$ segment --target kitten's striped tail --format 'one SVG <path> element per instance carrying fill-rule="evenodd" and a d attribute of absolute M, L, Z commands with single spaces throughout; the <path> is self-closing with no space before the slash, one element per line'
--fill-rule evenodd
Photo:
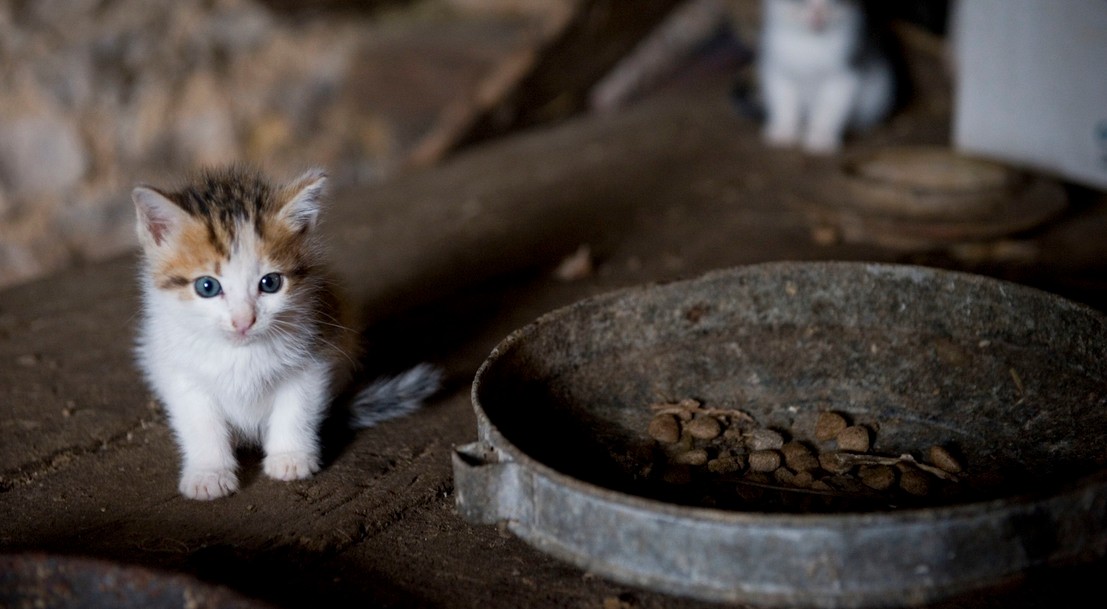
<path fill-rule="evenodd" d="M 370 427 L 384 421 L 406 415 L 416 410 L 442 386 L 443 371 L 432 364 L 422 363 L 394 376 L 377 379 L 356 394 L 351 405 L 351 427 L 356 429 Z"/>

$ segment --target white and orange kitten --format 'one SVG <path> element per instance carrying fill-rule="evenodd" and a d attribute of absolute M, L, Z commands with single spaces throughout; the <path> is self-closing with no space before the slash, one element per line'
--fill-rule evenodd
<path fill-rule="evenodd" d="M 882 121 L 893 109 L 897 92 L 896 73 L 889 58 L 874 38 L 873 25 L 859 0 L 763 0 L 762 28 L 757 67 L 761 99 L 766 118 L 763 137 L 772 146 L 800 146 L 807 152 L 819 154 L 839 151 L 846 131 L 867 129 Z"/>
<path fill-rule="evenodd" d="M 317 229 L 326 177 L 321 170 L 311 170 L 290 183 L 276 185 L 251 168 L 231 167 L 202 173 L 174 192 L 140 185 L 132 192 L 143 256 L 140 277 L 143 305 L 136 352 L 138 364 L 167 413 L 182 456 L 179 492 L 192 499 L 213 499 L 235 492 L 239 487 L 235 449 L 240 442 L 262 446 L 264 473 L 277 480 L 307 479 L 321 468 L 320 427 L 336 394 L 346 387 L 356 359 L 358 336 L 343 320 L 340 302 L 326 273 Z M 363 427 L 413 411 L 438 388 L 440 371 L 424 363 L 398 376 L 371 384 L 354 398 L 352 425 Z"/>

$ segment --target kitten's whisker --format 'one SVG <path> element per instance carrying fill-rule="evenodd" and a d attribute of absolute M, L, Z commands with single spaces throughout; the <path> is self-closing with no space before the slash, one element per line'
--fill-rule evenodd
<path fill-rule="evenodd" d="M 331 323 L 318 320 L 317 321 L 319 324 L 339 329 L 353 333 L 357 333 L 355 329 L 336 323 Z"/>
<path fill-rule="evenodd" d="M 356 365 L 356 362 L 351 355 L 347 353 L 342 349 L 336 345 L 325 339 L 321 337 L 315 337 L 320 341 L 329 346 L 338 353 L 342 355 L 351 365 Z"/>
<path fill-rule="evenodd" d="M 333 350 L 341 355 L 353 365 L 357 364 L 352 356 L 343 349 L 338 346 L 317 333 L 312 333 L 311 338 L 328 346 Z M 291 322 L 275 317 L 272 323 L 275 330 L 285 336 L 297 337 L 284 328 L 288 327 L 295 329 L 299 329 L 299 327 Z"/>

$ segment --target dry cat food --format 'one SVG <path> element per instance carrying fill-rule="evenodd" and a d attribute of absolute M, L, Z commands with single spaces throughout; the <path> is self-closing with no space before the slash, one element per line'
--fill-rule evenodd
<path fill-rule="evenodd" d="M 655 458 L 642 473 L 645 479 L 697 492 L 703 506 L 812 511 L 895 508 L 941 494 L 947 496 L 954 492 L 964 469 L 949 447 L 937 445 L 925 447 L 920 460 L 911 454 L 885 455 L 872 452 L 878 421 L 868 425 L 850 421 L 845 414 L 831 411 L 821 412 L 810 429 L 774 429 L 761 426 L 752 416 L 742 410 L 711 408 L 691 398 L 672 403 L 655 404 L 647 432 L 656 443 Z"/>

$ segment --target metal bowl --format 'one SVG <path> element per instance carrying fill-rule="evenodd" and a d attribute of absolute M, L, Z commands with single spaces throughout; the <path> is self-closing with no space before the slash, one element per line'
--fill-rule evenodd
<path fill-rule="evenodd" d="M 535 547 L 603 576 L 670 594 L 771 606 L 868 607 L 926 603 L 1013 580 L 1033 567 L 1100 559 L 1107 553 L 1107 320 L 1094 310 L 1030 288 L 983 277 L 920 267 L 853 263 L 771 263 L 711 273 L 693 280 L 634 288 L 587 299 L 544 316 L 507 337 L 479 368 L 471 390 L 480 439 L 455 451 L 453 461 L 459 511 L 473 522 L 500 522 Z M 873 452 L 913 455 L 933 444 L 955 446 L 964 466 L 956 492 L 911 503 L 808 513 L 756 504 L 706 508 L 687 487 L 642 482 L 657 443 L 647 433 L 653 403 L 689 397 L 720 408 L 743 410 L 765 427 L 789 430 L 808 425 L 823 410 L 837 411 L 876 430 Z"/>

